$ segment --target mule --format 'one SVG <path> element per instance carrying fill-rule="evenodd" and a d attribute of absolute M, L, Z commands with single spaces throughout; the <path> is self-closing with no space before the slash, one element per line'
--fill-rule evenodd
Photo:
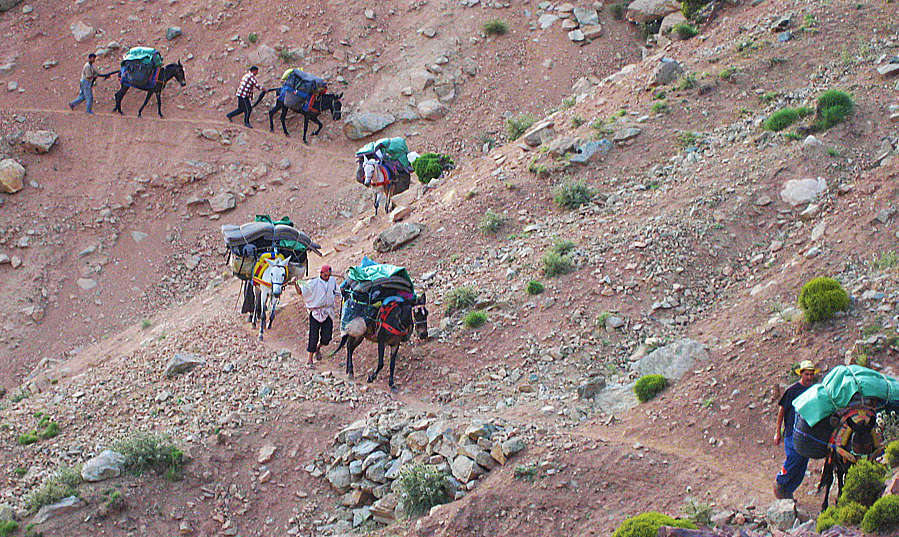
<path fill-rule="evenodd" d="M 354 374 L 353 361 L 353 353 L 364 339 L 378 343 L 378 361 L 376 369 L 368 376 L 367 383 L 374 382 L 384 365 L 384 354 L 387 347 L 391 348 L 388 385 L 392 391 L 396 390 L 394 381 L 395 365 L 400 344 L 409 338 L 414 330 L 421 339 L 428 339 L 426 297 L 423 293 L 414 303 L 409 301 L 393 302 L 380 308 L 375 322 L 360 318 L 354 319 L 350 324 L 358 322 L 365 324 L 364 331 L 361 335 L 351 335 L 362 331 L 352 331 L 352 326 L 348 326 L 348 333 L 343 334 L 340 343 L 330 356 L 334 356 L 345 345 L 347 350 L 346 365 L 346 373 L 350 379 Z"/>
<path fill-rule="evenodd" d="M 156 96 L 157 107 L 159 118 L 163 117 L 161 109 L 161 93 L 170 79 L 175 78 L 182 88 L 186 85 L 184 69 L 179 59 L 177 63 L 169 64 L 159 69 L 157 76 L 157 80 L 154 86 L 150 88 L 141 88 L 134 86 L 127 85 L 120 77 L 120 88 L 115 94 L 115 106 L 113 111 L 123 114 L 121 107 L 121 102 L 124 96 L 132 86 L 147 93 L 146 97 L 138 112 L 137 116 L 140 117 L 144 108 L 148 103 L 152 95 Z"/>
<path fill-rule="evenodd" d="M 258 266 L 254 270 L 254 275 L 252 280 L 253 290 L 255 298 L 254 307 L 249 319 L 255 329 L 257 320 L 259 321 L 259 340 L 263 341 L 267 312 L 270 307 L 270 314 L 268 314 L 268 328 L 270 329 L 275 316 L 276 310 L 283 288 L 287 281 L 289 258 L 273 257 L 268 258 L 264 269 Z"/>
<path fill-rule="evenodd" d="M 288 110 L 301 114 L 304 118 L 303 135 L 303 142 L 308 144 L 307 137 L 308 127 L 310 122 L 317 124 L 317 129 L 313 132 L 312 136 L 318 135 L 324 124 L 317 118 L 323 111 L 330 111 L 333 121 L 340 121 L 342 114 L 342 104 L 341 99 L 344 94 L 325 93 L 319 96 L 315 105 L 318 109 L 302 110 L 303 102 L 299 101 L 295 106 L 290 107 L 286 105 L 280 92 L 274 106 L 269 110 L 268 114 L 270 125 L 270 131 L 274 133 L 274 126 L 273 119 L 275 114 L 280 111 L 280 120 L 285 137 L 290 135 L 286 127 L 286 117 Z M 267 92 L 280 91 L 280 88 L 272 88 L 260 93 L 254 106 L 258 105 Z"/>
<path fill-rule="evenodd" d="M 850 467 L 861 458 L 877 458 L 883 451 L 881 444 L 880 435 L 876 428 L 876 410 L 869 408 L 859 408 L 847 412 L 841 419 L 841 426 L 837 428 L 831 437 L 829 447 L 829 453 L 826 458 L 817 492 L 825 491 L 821 511 L 827 509 L 829 501 L 829 492 L 835 475 L 838 483 L 837 499 L 841 493 L 845 477 Z M 846 426 L 851 432 L 847 435 Z"/>
<path fill-rule="evenodd" d="M 358 157 L 357 181 L 364 185 L 373 189 L 373 203 L 375 215 L 377 215 L 380 204 L 380 200 L 382 193 L 385 200 L 384 213 L 387 214 L 395 207 L 391 200 L 394 195 L 398 194 L 401 187 L 396 175 L 400 173 L 406 173 L 404 169 L 393 172 L 389 171 L 386 165 L 378 160 L 365 157 Z M 408 188 L 408 181 L 405 186 Z"/>

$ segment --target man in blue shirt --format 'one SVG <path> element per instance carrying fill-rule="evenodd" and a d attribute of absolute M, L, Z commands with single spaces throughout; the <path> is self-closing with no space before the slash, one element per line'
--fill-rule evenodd
<path fill-rule="evenodd" d="M 803 360 L 795 371 L 800 377 L 798 381 L 786 389 L 779 401 L 779 409 L 777 417 L 774 444 L 778 446 L 783 439 L 786 457 L 781 470 L 776 477 L 774 492 L 775 497 L 779 499 L 793 499 L 793 493 L 800 485 L 807 469 L 808 459 L 794 450 L 792 437 L 795 418 L 795 411 L 793 405 L 793 401 L 806 390 L 813 385 L 816 375 L 820 372 L 810 360 Z"/>

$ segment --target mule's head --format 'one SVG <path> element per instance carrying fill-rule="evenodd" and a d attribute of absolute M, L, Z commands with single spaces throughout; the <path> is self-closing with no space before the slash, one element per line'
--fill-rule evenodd
<path fill-rule="evenodd" d="M 332 115 L 332 119 L 335 121 L 340 121 L 342 114 L 342 104 L 341 100 L 343 93 L 338 94 L 328 94 L 331 99 L 331 105 L 330 107 Z"/>
<path fill-rule="evenodd" d="M 289 258 L 283 259 L 277 257 L 269 259 L 269 266 L 267 273 L 271 284 L 272 294 L 276 297 L 280 297 L 287 278 Z"/>
<path fill-rule="evenodd" d="M 876 429 L 876 420 L 874 412 L 867 412 L 863 411 L 858 414 L 855 419 L 849 419 L 848 424 L 852 431 L 849 446 L 852 452 L 857 455 L 872 455 L 877 449 L 878 445 Z"/>
<path fill-rule="evenodd" d="M 414 302 L 412 311 L 414 328 L 420 339 L 428 339 L 428 329 L 427 325 L 428 315 L 428 311 L 426 307 L 426 294 L 422 292 L 422 295 Z"/>
<path fill-rule="evenodd" d="M 179 83 L 182 87 L 186 86 L 186 81 L 184 69 L 182 64 L 180 60 L 176 64 L 172 64 L 174 67 L 173 76 Z"/>

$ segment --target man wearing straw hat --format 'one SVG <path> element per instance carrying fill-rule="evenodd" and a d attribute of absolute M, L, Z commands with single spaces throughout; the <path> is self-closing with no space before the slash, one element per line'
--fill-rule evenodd
<path fill-rule="evenodd" d="M 778 445 L 783 440 L 786 457 L 781 470 L 777 475 L 774 487 L 774 496 L 779 499 L 793 499 L 793 493 L 800 485 L 804 477 L 808 463 L 808 458 L 804 457 L 794 450 L 792 435 L 795 417 L 793 402 L 796 398 L 813 385 L 816 375 L 820 372 L 810 360 L 803 360 L 795 371 L 800 380 L 787 388 L 780 399 L 773 444 Z"/>

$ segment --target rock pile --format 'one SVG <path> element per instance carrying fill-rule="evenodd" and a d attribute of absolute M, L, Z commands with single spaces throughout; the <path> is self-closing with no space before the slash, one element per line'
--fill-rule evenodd
<path fill-rule="evenodd" d="M 514 435 L 514 431 L 495 422 L 475 420 L 459 426 L 435 417 L 414 416 L 408 417 L 399 413 L 390 413 L 354 422 L 335 435 L 335 448 L 322 459 L 307 468 L 314 476 L 324 476 L 335 490 L 341 494 L 340 504 L 349 509 L 347 518 L 351 517 L 354 528 L 371 519 L 383 523 L 391 523 L 405 514 L 404 499 L 398 480 L 404 468 L 417 464 L 435 465 L 437 470 L 452 475 L 449 479 L 454 500 L 461 498 L 465 492 L 474 488 L 479 478 L 505 462 L 525 447 L 524 442 Z"/>

